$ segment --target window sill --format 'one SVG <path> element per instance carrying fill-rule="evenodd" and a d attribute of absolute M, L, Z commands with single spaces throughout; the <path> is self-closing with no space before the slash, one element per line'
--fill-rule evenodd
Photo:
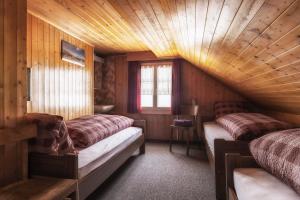
<path fill-rule="evenodd" d="M 171 115 L 171 109 L 169 108 L 142 108 L 141 113 L 142 114 L 154 114 L 167 115 Z"/>

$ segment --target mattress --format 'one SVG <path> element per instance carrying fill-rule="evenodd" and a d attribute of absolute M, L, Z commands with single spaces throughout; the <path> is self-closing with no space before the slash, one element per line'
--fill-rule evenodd
<path fill-rule="evenodd" d="M 291 188 L 272 175 L 260 168 L 239 168 L 234 170 L 234 185 L 238 199 L 241 200 L 252 200 L 256 199 L 269 200 L 299 200 L 300 196 Z"/>
<path fill-rule="evenodd" d="M 91 146 L 80 151 L 78 157 L 78 175 L 80 179 L 85 176 L 100 166 L 104 163 L 114 154 L 121 151 L 133 142 L 142 136 L 142 129 L 135 127 L 129 127 L 111 136 L 104 139 L 97 143 L 96 143 Z"/>
<path fill-rule="evenodd" d="M 231 141 L 232 141 L 235 139 L 230 135 L 231 134 L 215 122 L 205 122 L 204 124 L 203 122 L 204 130 L 204 136 L 207 144 L 213 156 L 214 156 L 214 140 L 217 139 L 223 139 Z"/>

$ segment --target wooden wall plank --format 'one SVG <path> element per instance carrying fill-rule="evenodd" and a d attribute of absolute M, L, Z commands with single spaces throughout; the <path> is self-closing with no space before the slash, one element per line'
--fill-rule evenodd
<path fill-rule="evenodd" d="M 84 115 L 91 114 L 93 113 L 93 78 L 93 57 L 94 51 L 92 47 L 77 39 L 63 32 L 43 21 L 29 14 L 27 18 L 31 18 L 31 23 L 28 24 L 28 33 L 31 33 L 31 45 L 27 46 L 27 50 L 31 52 L 31 62 L 28 63 L 28 67 L 31 67 L 32 73 L 32 108 L 31 112 L 43 112 L 61 115 L 66 119 L 70 119 Z M 86 65 L 84 68 L 61 60 L 61 40 L 63 39 L 77 46 L 85 49 L 86 59 Z M 80 102 L 80 98 L 82 102 L 76 109 L 77 102 Z"/>
<path fill-rule="evenodd" d="M 0 16 L 0 110 L 3 112 L 0 112 L 0 127 L 3 127 L 4 125 L 4 87 L 4 0 L 1 0 L 0 3 L 0 11 L 1 9 Z"/>
<path fill-rule="evenodd" d="M 1 0 L 0 3 L 0 78 L 0 128 L 7 127 L 15 127 L 26 111 L 26 43 L 27 45 L 26 38 L 26 1 L 18 0 L 17 1 Z M 26 158 L 27 150 L 26 143 L 19 142 L 6 145 L 0 147 L 0 186 L 8 184 L 20 179 L 26 178 L 27 165 Z"/>
<path fill-rule="evenodd" d="M 3 128 L 4 126 L 4 0 L 0 0 L 0 45 L 0 128 Z M 4 158 L 5 147 L 4 146 L 0 146 L 0 180 L 1 182 L 4 181 L 5 173 L 4 162 L 5 162 L 3 158 Z"/>

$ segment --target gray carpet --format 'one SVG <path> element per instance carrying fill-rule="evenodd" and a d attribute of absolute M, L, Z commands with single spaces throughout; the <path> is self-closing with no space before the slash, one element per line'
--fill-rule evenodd
<path fill-rule="evenodd" d="M 194 200 L 211 200 L 215 199 L 215 193 L 213 175 L 204 152 L 200 150 L 192 150 L 190 158 L 185 155 L 185 148 L 179 145 L 174 145 L 173 153 L 169 152 L 167 144 L 151 143 L 146 144 L 146 155 L 136 156 L 128 160 L 120 170 L 119 170 L 89 197 L 88 200 Z"/>

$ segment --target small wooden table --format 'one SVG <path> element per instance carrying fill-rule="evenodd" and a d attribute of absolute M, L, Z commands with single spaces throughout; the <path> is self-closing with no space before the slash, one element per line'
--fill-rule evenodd
<path fill-rule="evenodd" d="M 11 200 L 61 200 L 68 197 L 73 200 L 78 200 L 77 191 L 77 180 L 71 179 L 63 179 L 40 177 L 34 177 L 36 178 L 29 179 L 25 181 L 22 181 L 12 184 L 0 189 L 0 199 Z"/>
<path fill-rule="evenodd" d="M 171 129 L 169 145 L 169 151 L 172 152 L 173 137 L 174 129 L 178 129 L 177 130 L 182 132 L 182 133 L 186 132 L 186 145 L 187 143 L 186 155 L 189 156 L 190 148 L 191 137 L 190 133 L 192 132 L 193 135 L 194 128 L 193 126 L 189 127 L 187 127 L 171 125 Z"/>

